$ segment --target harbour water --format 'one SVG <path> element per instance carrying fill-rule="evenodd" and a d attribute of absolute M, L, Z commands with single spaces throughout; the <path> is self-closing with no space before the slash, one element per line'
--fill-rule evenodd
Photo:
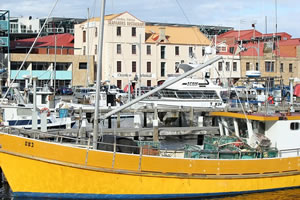
<path fill-rule="evenodd" d="M 246 194 L 228 197 L 218 198 L 209 198 L 209 200 L 300 200 L 300 189 L 298 188 L 296 189 L 281 190 L 268 192 L 260 193 Z"/>
<path fill-rule="evenodd" d="M 195 199 L 196 200 L 300 200 L 300 189 L 290 189 L 286 190 L 282 190 L 269 192 L 260 193 L 246 194 L 233 196 L 227 197 L 213 198 Z M 31 198 L 13 198 L 13 200 L 39 200 L 41 199 Z M 54 200 L 62 200 L 60 199 L 51 199 Z"/>

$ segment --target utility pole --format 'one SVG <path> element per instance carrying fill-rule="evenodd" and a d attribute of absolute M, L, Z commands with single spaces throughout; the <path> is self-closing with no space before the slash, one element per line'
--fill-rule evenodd
<path fill-rule="evenodd" d="M 141 34 L 139 34 L 139 80 L 138 78 L 139 82 L 139 96 L 141 96 L 141 64 L 142 66 L 141 60 L 141 56 L 142 52 L 141 47 Z"/>

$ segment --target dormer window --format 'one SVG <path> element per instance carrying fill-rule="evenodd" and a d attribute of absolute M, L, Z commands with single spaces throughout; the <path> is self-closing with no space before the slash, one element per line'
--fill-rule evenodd
<path fill-rule="evenodd" d="M 218 45 L 217 46 L 217 51 L 220 52 L 227 52 L 227 45 L 223 43 Z"/>

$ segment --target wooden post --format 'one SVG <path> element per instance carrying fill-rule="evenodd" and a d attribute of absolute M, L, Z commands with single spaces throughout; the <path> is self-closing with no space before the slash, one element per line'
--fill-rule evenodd
<path fill-rule="evenodd" d="M 117 128 L 120 128 L 120 112 L 118 112 L 117 117 Z"/>
<path fill-rule="evenodd" d="M 81 127 L 82 120 L 83 112 L 82 107 L 80 107 L 79 110 L 79 127 Z"/>
<path fill-rule="evenodd" d="M 144 112 L 144 128 L 148 127 L 147 126 L 147 112 Z"/>
<path fill-rule="evenodd" d="M 156 104 L 154 108 L 154 112 L 153 127 L 153 141 L 159 142 L 157 141 L 159 141 L 158 136 L 159 132 L 158 134 L 158 110 Z"/>
<path fill-rule="evenodd" d="M 179 115 L 179 127 L 182 127 L 182 112 L 180 108 Z"/>
<path fill-rule="evenodd" d="M 192 106 L 190 108 L 190 126 L 192 127 L 193 126 L 194 118 L 194 110 Z"/>
<path fill-rule="evenodd" d="M 112 116 L 108 117 L 108 128 L 112 128 L 112 121 L 111 117 Z"/>

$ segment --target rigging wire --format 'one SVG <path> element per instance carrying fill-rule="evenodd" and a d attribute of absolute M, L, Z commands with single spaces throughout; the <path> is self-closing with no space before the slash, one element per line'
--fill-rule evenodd
<path fill-rule="evenodd" d="M 176 2 L 182 13 L 186 19 L 189 25 L 192 25 L 191 22 L 186 14 L 184 10 L 179 2 L 179 0 L 176 0 Z M 193 31 L 196 37 L 201 44 L 201 38 L 200 40 L 199 36 L 194 28 L 193 27 Z M 199 30 L 202 34 L 202 31 L 201 30 L 205 31 L 206 30 L 201 27 L 203 26 L 200 26 Z M 207 31 L 206 34 L 207 35 L 208 35 Z"/>

